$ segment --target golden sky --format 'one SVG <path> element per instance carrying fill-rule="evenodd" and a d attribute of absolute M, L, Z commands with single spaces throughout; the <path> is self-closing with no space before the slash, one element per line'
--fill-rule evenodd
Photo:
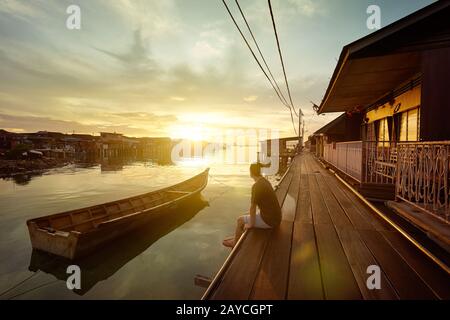
<path fill-rule="evenodd" d="M 0 0 L 0 128 L 18 132 L 25 132 L 42 130 L 96 134 L 101 131 L 119 132 L 131 136 L 209 137 L 219 131 L 233 128 L 250 129 L 264 128 L 280 130 L 282 136 L 294 135 L 289 113 L 281 104 L 251 56 L 219 0 L 83 0 L 36 0 L 32 1 Z M 274 11 L 291 89 L 295 106 L 304 108 L 308 135 L 338 115 L 315 116 L 309 100 L 320 103 L 343 45 L 371 32 L 366 27 L 366 9 L 369 4 L 379 4 L 382 10 L 382 24 L 386 25 L 432 2 L 428 0 L 369 1 L 355 0 L 273 0 Z M 266 0 L 247 0 L 240 2 L 279 84 L 285 88 Z M 81 30 L 70 30 L 65 27 L 66 9 L 72 3 L 81 7 Z M 229 4 L 238 19 L 234 2 L 229 0 Z"/>

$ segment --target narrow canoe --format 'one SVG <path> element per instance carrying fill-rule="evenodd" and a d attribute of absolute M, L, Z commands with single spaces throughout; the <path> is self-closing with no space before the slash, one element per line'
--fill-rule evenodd
<path fill-rule="evenodd" d="M 209 168 L 200 174 L 178 184 L 163 189 L 116 201 L 28 220 L 27 224 L 33 249 L 44 251 L 73 260 L 90 253 L 105 243 L 134 229 L 156 217 L 165 214 L 176 213 L 175 209 L 180 203 L 190 199 L 199 194 L 207 185 Z"/>

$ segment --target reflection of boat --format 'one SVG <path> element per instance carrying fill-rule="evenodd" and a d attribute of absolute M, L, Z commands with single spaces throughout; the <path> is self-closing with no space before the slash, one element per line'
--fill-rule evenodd
<path fill-rule="evenodd" d="M 168 210 L 167 213 L 156 218 L 150 223 L 137 228 L 133 232 L 118 238 L 107 244 L 93 254 L 77 259 L 76 263 L 82 271 L 81 284 L 81 289 L 75 289 L 74 292 L 78 294 L 83 295 L 99 282 L 109 278 L 130 261 L 146 250 L 159 239 L 179 227 L 192 218 L 208 204 L 208 203 L 199 197 L 184 201 L 175 209 Z M 66 268 L 74 262 L 65 258 L 54 256 L 38 250 L 33 250 L 30 262 L 29 270 L 35 272 L 39 270 L 51 274 L 62 281 L 66 281 L 68 276 Z"/>
<path fill-rule="evenodd" d="M 166 213 L 184 201 L 200 193 L 207 185 L 209 168 L 192 178 L 178 184 L 162 189 L 141 195 L 103 204 L 28 220 L 27 223 L 33 248 L 71 259 L 79 257 L 91 252 L 100 245 L 135 228 L 157 216 Z"/>

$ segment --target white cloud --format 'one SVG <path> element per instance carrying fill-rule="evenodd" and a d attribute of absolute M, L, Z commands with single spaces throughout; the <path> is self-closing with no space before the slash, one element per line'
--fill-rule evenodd
<path fill-rule="evenodd" d="M 0 13 L 4 13 L 26 21 L 30 21 L 31 19 L 35 17 L 44 15 L 44 11 L 42 10 L 32 2 L 31 1 L 27 2 L 15 0 L 2 0 L 0 4 Z"/>
<path fill-rule="evenodd" d="M 223 59 L 225 53 L 231 42 L 224 36 L 222 31 L 215 26 L 208 25 L 204 25 L 202 28 L 197 39 L 191 49 L 192 64 L 197 66 L 200 65 L 200 66 L 205 64 L 205 60 L 209 59 L 213 59 L 216 61 L 219 59 Z"/>
<path fill-rule="evenodd" d="M 306 16 L 310 17 L 320 13 L 320 8 L 317 1 L 307 0 L 288 0 L 291 4 L 295 6 L 298 12 Z"/>
<path fill-rule="evenodd" d="M 246 102 L 253 102 L 257 100 L 258 98 L 258 96 L 254 95 L 250 95 L 252 96 L 244 97 L 243 101 L 244 100 Z"/>
<path fill-rule="evenodd" d="M 174 97 L 170 97 L 170 100 L 180 102 L 182 102 L 186 100 L 186 98 L 182 97 L 172 96 Z"/>
<path fill-rule="evenodd" d="M 180 3 L 175 4 L 173 0 L 161 1 L 129 0 L 79 0 L 85 21 L 92 21 L 80 32 L 69 32 L 57 25 L 64 25 L 65 3 L 58 1 L 18 1 L 0 0 L 0 19 L 12 12 L 35 23 L 17 23 L 18 27 L 0 30 L 0 42 L 5 44 L 0 52 L 0 83 L 2 87 L 0 94 L 0 113 L 34 117 L 29 119 L 9 118 L 7 127 L 26 130 L 45 129 L 65 130 L 69 125 L 64 119 L 73 119 L 69 130 L 89 132 L 98 131 L 101 126 L 136 135 L 162 134 L 166 127 L 143 124 L 143 120 L 161 112 L 169 112 L 177 115 L 186 111 L 197 112 L 196 118 L 188 121 L 196 122 L 199 114 L 206 114 L 205 123 L 212 123 L 216 126 L 264 126 L 291 130 L 289 113 L 280 106 L 274 109 L 274 104 L 279 103 L 266 80 L 256 66 L 242 40 L 223 10 L 216 10 L 220 15 L 216 17 L 205 15 L 205 20 L 187 15 Z M 269 62 L 277 66 L 278 58 L 276 54 L 267 3 L 259 1 L 249 1 L 243 8 Z M 317 79 L 300 79 L 296 84 L 294 71 L 289 73 L 290 80 L 297 96 L 293 99 L 301 105 L 319 96 Z M 280 24 L 299 15 L 290 2 L 274 2 L 274 11 Z M 298 9 L 312 15 L 318 7 L 310 1 L 289 0 L 297 4 L 304 3 Z M 255 101 L 258 101 L 258 116 L 248 125 L 249 119 L 254 115 Z M 211 118 L 211 113 L 224 109 L 223 116 Z M 265 40 L 264 27 L 271 37 Z M 128 111 L 127 118 L 117 113 Z M 134 130 L 134 124 L 139 124 L 139 130 Z M 277 116 L 274 122 L 274 111 Z"/>
<path fill-rule="evenodd" d="M 192 49 L 192 53 L 194 57 L 202 59 L 207 58 L 208 58 L 220 55 L 220 50 L 214 47 L 208 42 L 204 40 L 199 40 L 201 41 L 197 41 Z"/>
<path fill-rule="evenodd" d="M 108 0 L 103 0 L 106 7 L 112 7 L 122 18 L 125 23 L 131 24 L 133 29 L 140 29 L 144 31 L 143 38 L 160 36 L 165 37 L 169 34 L 178 33 L 181 29 L 181 22 L 175 11 L 176 6 L 173 0 L 156 1 L 138 0 L 116 0 L 112 1 Z"/>

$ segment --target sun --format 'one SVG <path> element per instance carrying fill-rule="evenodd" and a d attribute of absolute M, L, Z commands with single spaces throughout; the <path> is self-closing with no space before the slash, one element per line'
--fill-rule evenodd
<path fill-rule="evenodd" d="M 205 127 L 201 125 L 177 125 L 169 128 L 169 132 L 170 138 L 175 139 L 181 139 L 193 141 L 206 141 L 209 136 L 208 132 L 209 130 Z"/>

